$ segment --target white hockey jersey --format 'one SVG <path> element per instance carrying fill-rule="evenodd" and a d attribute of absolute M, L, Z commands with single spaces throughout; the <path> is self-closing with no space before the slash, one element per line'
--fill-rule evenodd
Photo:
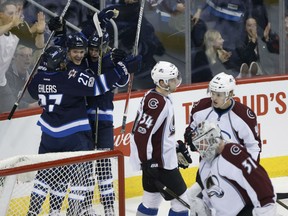
<path fill-rule="evenodd" d="M 140 170 L 141 161 L 143 162 L 153 158 L 155 162 L 157 162 L 159 167 L 170 170 L 178 167 L 176 151 L 175 126 L 173 105 L 170 96 L 164 96 L 152 89 L 145 94 L 140 104 L 130 138 L 130 161 L 135 170 Z"/>
<path fill-rule="evenodd" d="M 208 120 L 215 123 L 220 127 L 222 136 L 223 136 L 224 140 L 228 140 L 234 143 L 238 143 L 246 147 L 248 152 L 250 153 L 254 160 L 258 160 L 259 154 L 261 151 L 261 140 L 258 131 L 257 118 L 254 112 L 250 108 L 243 104 L 239 102 L 232 100 L 232 106 L 226 110 L 222 110 L 221 113 L 213 108 L 211 98 L 204 98 L 194 104 L 190 114 L 190 126 L 192 130 L 200 123 L 205 120 Z"/>
<path fill-rule="evenodd" d="M 202 183 L 204 187 L 203 193 L 203 199 L 209 207 L 216 210 L 216 216 L 236 216 L 245 205 L 251 206 L 258 209 L 261 208 L 265 209 L 267 205 L 272 207 L 274 211 L 275 201 L 275 196 L 273 187 L 267 173 L 261 165 L 257 161 L 253 160 L 244 147 L 238 144 L 228 143 L 230 144 L 226 144 L 221 154 L 214 159 L 211 163 L 201 160 L 199 167 L 199 172 Z"/>

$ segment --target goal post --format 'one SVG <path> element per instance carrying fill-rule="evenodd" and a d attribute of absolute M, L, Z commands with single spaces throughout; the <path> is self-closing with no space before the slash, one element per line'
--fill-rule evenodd
<path fill-rule="evenodd" d="M 53 153 L 33 155 L 26 155 L 18 156 L 0 161 L 0 215 L 4 215 L 8 216 L 13 215 L 21 216 L 32 215 L 80 215 L 97 215 L 106 215 L 106 211 L 110 211 L 109 215 L 121 216 L 125 216 L 125 185 L 124 162 L 124 156 L 122 152 L 117 149 L 112 151 L 89 151 L 73 152 Z"/>

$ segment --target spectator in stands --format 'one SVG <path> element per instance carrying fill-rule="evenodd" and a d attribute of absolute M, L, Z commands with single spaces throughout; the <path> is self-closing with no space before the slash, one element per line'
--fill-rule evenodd
<path fill-rule="evenodd" d="M 15 98 L 18 96 L 24 85 L 30 74 L 31 70 L 31 66 L 33 54 L 33 52 L 32 48 L 30 48 L 20 44 L 20 45 L 17 46 L 15 54 L 12 60 L 12 62 L 8 71 L 6 74 L 7 81 Z M 38 102 L 31 98 L 31 97 L 28 92 L 25 92 L 23 97 L 20 102 L 18 107 L 21 108 L 31 108 L 38 107 Z"/>
<path fill-rule="evenodd" d="M 264 35 L 262 40 L 258 35 L 257 28 L 257 23 L 255 19 L 249 16 L 245 23 L 245 34 L 244 41 L 237 43 L 237 47 L 236 50 L 242 62 L 247 64 L 250 70 L 250 76 L 254 76 L 264 74 L 273 74 L 277 73 L 278 65 L 274 65 L 278 63 L 277 58 L 279 57 L 275 54 L 270 54 L 279 52 L 279 39 L 275 44 L 275 37 L 279 37 L 276 35 L 271 33 L 270 29 L 271 29 L 269 22 L 264 31 Z"/>
<path fill-rule="evenodd" d="M 1 67 L 0 74 L 0 113 L 11 109 L 16 99 L 13 95 L 10 88 L 7 83 L 6 74 L 9 67 L 15 51 L 19 41 L 29 45 L 33 44 L 34 46 L 43 45 L 44 43 L 44 38 L 43 33 L 45 26 L 45 19 L 40 21 L 41 25 L 38 26 L 37 31 L 35 37 L 30 37 L 26 40 L 20 37 L 27 33 L 27 31 L 23 33 L 18 31 L 18 34 L 11 33 L 17 28 L 23 29 L 22 28 L 23 21 L 17 11 L 16 5 L 11 1 L 7 1 L 0 4 L 0 69 Z M 31 34 L 28 28 L 28 31 Z"/>
<path fill-rule="evenodd" d="M 191 78 L 193 83 L 198 82 L 210 81 L 215 75 L 222 71 L 227 71 L 227 73 L 236 76 L 238 75 L 241 63 L 239 58 L 236 52 L 232 50 L 230 50 L 223 48 L 224 39 L 222 37 L 219 31 L 215 30 L 208 30 L 204 36 L 204 43 L 203 47 L 199 48 L 192 56 L 192 74 Z"/>

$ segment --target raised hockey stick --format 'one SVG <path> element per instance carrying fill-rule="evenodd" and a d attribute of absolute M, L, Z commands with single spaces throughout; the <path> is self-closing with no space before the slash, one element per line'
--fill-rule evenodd
<path fill-rule="evenodd" d="M 134 73 L 131 73 L 129 79 L 127 91 L 127 95 L 126 95 L 124 111 L 122 123 L 121 132 L 123 134 L 125 133 L 126 125 L 128 110 L 129 102 L 131 95 L 132 88 L 134 76 Z M 137 26 L 137 28 L 134 45 L 133 50 L 133 56 L 139 55 L 138 54 L 138 46 L 142 21 L 144 11 L 145 3 L 146 0 L 141 0 L 141 4 L 139 14 Z"/>
<path fill-rule="evenodd" d="M 157 179 L 153 179 L 156 181 L 154 182 L 157 188 L 168 193 L 171 196 L 179 201 L 182 205 L 186 207 L 190 210 L 190 206 L 187 202 L 182 199 L 176 194 L 175 193 L 175 192 L 168 188 L 158 180 Z"/>
<path fill-rule="evenodd" d="M 19 93 L 18 97 L 8 116 L 9 121 L 12 117 L 20 102 L 23 97 L 25 92 L 33 77 L 36 73 L 37 72 L 38 64 L 39 64 L 41 59 L 42 59 L 42 56 L 47 48 L 51 40 L 55 33 L 55 31 L 52 31 L 42 51 L 32 69 L 32 71 L 25 83 L 22 89 Z M 60 19 L 62 19 L 65 15 L 72 1 L 73 0 L 68 0 L 63 10 L 61 16 L 60 14 Z"/>

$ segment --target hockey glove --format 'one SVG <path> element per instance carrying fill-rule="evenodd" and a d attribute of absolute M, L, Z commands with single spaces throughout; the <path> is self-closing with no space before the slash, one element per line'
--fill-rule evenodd
<path fill-rule="evenodd" d="M 114 48 L 113 48 L 111 52 L 110 59 L 111 57 L 111 60 L 114 64 L 115 65 L 120 61 L 124 61 L 124 60 L 127 56 L 126 52 L 120 49 Z"/>
<path fill-rule="evenodd" d="M 141 71 L 142 59 L 142 55 L 138 55 L 134 57 L 131 55 L 127 57 L 124 62 L 125 62 L 126 65 L 129 73 L 134 73 L 136 74 L 140 72 Z"/>
<path fill-rule="evenodd" d="M 105 10 L 105 9 L 101 11 L 98 15 L 98 19 L 100 23 L 101 28 L 104 29 L 106 28 L 108 22 L 110 22 L 110 19 L 115 18 L 119 15 L 119 11 L 115 9 L 113 10 Z"/>
<path fill-rule="evenodd" d="M 193 163 L 192 162 L 192 160 L 188 150 L 186 147 L 186 145 L 180 140 L 178 140 L 177 143 L 178 143 L 178 147 L 176 149 L 178 162 L 178 166 L 185 169 L 189 167 L 189 164 Z"/>
<path fill-rule="evenodd" d="M 190 212 L 190 216 L 211 216 L 212 214 L 211 215 L 211 210 L 209 208 L 203 200 L 197 197 L 196 197 L 189 201 L 191 202 L 189 203 L 191 207 Z"/>
<path fill-rule="evenodd" d="M 63 18 L 61 22 L 61 20 L 59 16 L 55 17 L 53 17 L 49 20 L 48 25 L 50 31 L 55 31 L 60 30 L 65 26 L 66 22 Z"/>
<path fill-rule="evenodd" d="M 159 175 L 158 167 L 158 163 L 157 163 L 152 159 L 149 160 L 144 162 L 141 165 L 143 173 L 144 174 L 151 178 L 158 179 Z"/>
<path fill-rule="evenodd" d="M 197 150 L 193 143 L 192 142 L 192 130 L 190 126 L 189 125 L 186 129 L 185 133 L 184 134 L 184 142 L 189 146 L 191 151 L 197 151 Z"/>

